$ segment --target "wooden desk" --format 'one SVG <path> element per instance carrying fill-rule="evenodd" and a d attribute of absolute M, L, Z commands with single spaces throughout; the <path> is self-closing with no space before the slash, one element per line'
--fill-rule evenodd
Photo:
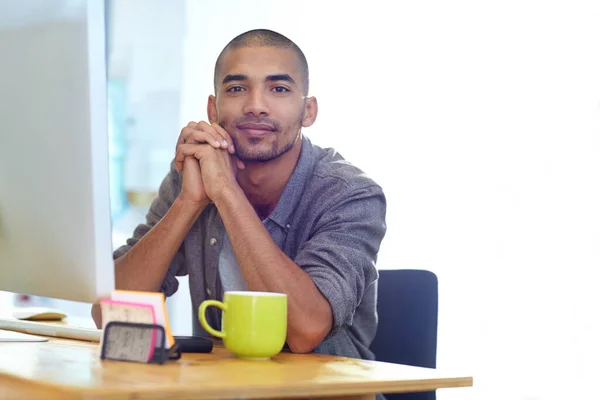
<path fill-rule="evenodd" d="M 453 375 L 440 371 L 393 364 L 319 355 L 302 355 L 282 353 L 269 361 L 247 361 L 238 359 L 218 344 L 211 354 L 185 354 L 179 361 L 170 361 L 166 366 L 99 360 L 99 344 L 62 339 L 51 339 L 44 343 L 0 343 L 0 399 L 111 399 L 151 399 L 166 398 L 175 399 L 294 398 L 327 398 L 373 399 L 375 393 L 421 391 L 455 387 L 472 386 L 472 378 L 464 375 Z"/>

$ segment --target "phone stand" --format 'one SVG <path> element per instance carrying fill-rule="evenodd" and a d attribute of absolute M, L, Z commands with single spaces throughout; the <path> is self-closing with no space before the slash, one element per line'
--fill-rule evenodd
<path fill-rule="evenodd" d="M 168 360 L 175 360 L 181 358 L 181 352 L 177 344 L 170 348 L 166 348 L 166 336 L 164 327 L 159 325 L 152 324 L 136 323 L 117 321 L 110 321 L 104 329 L 101 347 L 101 359 L 121 361 L 127 361 L 145 363 L 156 363 L 163 364 Z"/>

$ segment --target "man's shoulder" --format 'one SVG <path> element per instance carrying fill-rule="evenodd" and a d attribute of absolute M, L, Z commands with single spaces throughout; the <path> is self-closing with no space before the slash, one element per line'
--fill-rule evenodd
<path fill-rule="evenodd" d="M 361 169 L 347 160 L 338 152 L 332 148 L 322 148 L 315 146 L 315 165 L 310 186 L 319 186 L 321 190 L 336 191 L 345 190 L 343 191 L 370 190 L 377 192 L 382 192 L 381 187 Z"/>

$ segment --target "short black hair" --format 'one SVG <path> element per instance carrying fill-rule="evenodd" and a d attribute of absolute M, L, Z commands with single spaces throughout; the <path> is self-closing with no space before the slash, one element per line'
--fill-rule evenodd
<path fill-rule="evenodd" d="M 216 95 L 218 69 L 220 69 L 224 55 L 228 51 L 248 47 L 266 47 L 292 49 L 297 55 L 302 73 L 302 88 L 305 96 L 308 95 L 309 83 L 309 73 L 308 64 L 305 56 L 301 49 L 292 41 L 283 35 L 274 31 L 263 29 L 255 29 L 243 33 L 237 36 L 229 42 L 221 52 L 215 64 L 214 75 L 214 87 Z"/>

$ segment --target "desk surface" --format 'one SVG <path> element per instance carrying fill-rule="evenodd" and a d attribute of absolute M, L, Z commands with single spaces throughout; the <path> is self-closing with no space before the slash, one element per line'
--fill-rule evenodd
<path fill-rule="evenodd" d="M 61 339 L 51 339 L 44 343 L 0 343 L 0 398 L 50 398 L 73 399 L 83 398 L 104 399 L 153 399 L 166 397 L 180 399 L 276 398 L 313 397 L 330 397 L 362 399 L 373 398 L 373 393 L 422 391 L 443 388 L 472 386 L 472 377 L 449 374 L 442 371 L 385 363 L 311 354 L 305 355 L 282 353 L 268 361 L 249 361 L 238 359 L 218 344 L 210 354 L 184 354 L 182 359 L 162 365 L 155 365 L 99 360 L 99 344 Z"/>

